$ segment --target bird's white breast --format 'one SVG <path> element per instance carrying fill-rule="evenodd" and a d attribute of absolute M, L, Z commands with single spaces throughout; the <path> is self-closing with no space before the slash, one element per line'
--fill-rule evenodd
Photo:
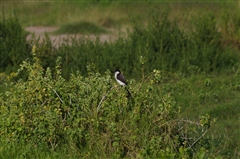
<path fill-rule="evenodd" d="M 117 71 L 115 73 L 115 78 L 117 81 L 117 75 L 121 72 Z"/>
<path fill-rule="evenodd" d="M 117 75 L 121 72 L 117 71 L 115 73 L 115 78 L 118 83 L 123 86 L 126 86 L 126 84 L 121 81 L 117 79 Z"/>

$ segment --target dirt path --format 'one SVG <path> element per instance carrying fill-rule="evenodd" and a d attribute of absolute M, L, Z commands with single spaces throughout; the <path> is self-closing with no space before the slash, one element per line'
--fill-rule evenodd
<path fill-rule="evenodd" d="M 27 38 L 27 39 L 36 38 L 40 37 L 40 39 L 43 39 L 45 35 L 45 33 L 51 33 L 57 30 L 58 28 L 59 27 L 55 27 L 37 26 L 33 26 L 29 27 L 26 27 L 25 30 L 30 33 Z M 77 39 L 80 38 L 88 38 L 94 40 L 96 39 L 95 35 L 86 35 L 80 34 L 74 35 L 68 34 L 56 35 L 48 34 L 50 39 L 51 39 L 53 45 L 56 46 L 57 46 L 65 42 L 65 39 L 70 38 L 76 37 Z M 111 31 L 113 30 L 109 31 L 112 33 L 108 34 L 104 34 L 100 35 L 100 41 L 102 42 L 106 42 L 115 41 L 118 37 L 118 32 L 120 31 Z"/>

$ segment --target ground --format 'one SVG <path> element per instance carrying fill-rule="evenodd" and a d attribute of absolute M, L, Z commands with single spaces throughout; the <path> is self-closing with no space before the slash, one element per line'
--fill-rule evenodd
<path fill-rule="evenodd" d="M 26 27 L 25 30 L 30 33 L 27 38 L 27 39 L 36 38 L 40 37 L 41 40 L 47 32 L 54 46 L 57 46 L 64 42 L 64 39 L 73 37 L 80 38 L 85 38 L 96 39 L 96 36 L 94 35 L 89 35 L 79 34 L 75 35 L 71 34 L 63 34 L 59 35 L 51 34 L 55 31 L 58 30 L 58 27 L 54 27 L 50 26 L 51 27 L 45 26 L 29 26 L 31 27 Z M 101 34 L 99 37 L 101 42 L 107 42 L 114 41 L 118 38 L 119 32 L 119 31 L 111 29 L 109 34 Z M 121 30 L 122 33 L 122 31 L 126 33 L 126 30 Z"/>

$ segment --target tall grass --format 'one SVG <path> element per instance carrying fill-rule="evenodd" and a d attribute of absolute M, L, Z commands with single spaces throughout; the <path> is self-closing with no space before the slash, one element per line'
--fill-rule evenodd
<path fill-rule="evenodd" d="M 155 1 L 151 2 L 141 1 L 77 1 L 50 1 L 46 2 L 32 1 L 26 1 L 24 0 L 20 2 L 6 1 L 2 1 L 0 11 L 1 15 L 3 10 L 6 13 L 10 14 L 14 13 L 17 14 L 20 22 L 23 26 L 46 25 L 55 25 L 59 26 L 68 23 L 76 23 L 80 21 L 86 21 L 103 26 L 107 21 L 111 20 L 112 24 L 111 26 L 115 28 L 121 27 L 127 25 L 131 22 L 131 18 L 135 17 L 145 21 L 148 17 L 146 16 L 147 6 L 150 4 L 158 7 L 160 11 L 164 11 L 167 7 L 171 9 L 170 15 L 171 19 L 177 18 L 182 21 L 187 21 L 189 16 L 194 15 L 199 15 L 206 12 L 212 12 L 217 18 L 219 20 L 221 15 L 225 12 L 230 15 L 238 12 L 239 3 L 236 1 L 227 2 L 223 1 L 219 2 L 212 2 L 196 1 L 192 2 L 182 1 L 169 1 L 171 2 L 163 1 Z"/>
<path fill-rule="evenodd" d="M 48 36 L 41 42 L 39 40 L 31 42 L 31 45 L 35 45 L 40 51 L 39 57 L 43 63 L 44 68 L 51 66 L 54 62 L 57 56 L 63 57 L 63 73 L 64 77 L 69 77 L 69 69 L 73 73 L 80 71 L 82 75 L 87 75 L 86 66 L 89 63 L 93 63 L 99 72 L 103 73 L 107 70 L 114 70 L 117 66 L 128 74 L 138 78 L 150 72 L 155 69 L 181 73 L 186 75 L 204 72 L 206 73 L 222 71 L 225 69 L 233 68 L 239 61 L 239 56 L 235 55 L 236 50 L 230 49 L 231 45 L 225 43 L 225 34 L 219 31 L 216 23 L 216 19 L 214 15 L 209 13 L 204 14 L 197 17 L 192 17 L 188 26 L 189 30 L 184 30 L 178 25 L 176 21 L 169 20 L 169 16 L 168 12 L 159 15 L 158 11 L 154 10 L 150 12 L 148 20 L 146 24 L 133 22 L 132 31 L 128 33 L 128 38 L 122 37 L 120 36 L 115 42 L 103 43 L 97 38 L 97 40 L 93 41 L 86 39 L 65 39 L 66 43 L 54 49 Z M 18 58 L 14 57 L 22 54 L 14 51 L 10 54 L 2 52 L 2 56 L 10 58 L 14 64 L 19 64 L 27 56 L 29 56 L 29 50 L 27 50 L 27 44 L 20 44 L 21 47 L 25 47 L 24 54 L 27 54 Z M 8 49 L 13 49 L 12 44 L 6 41 L 6 39 L 2 39 Z M 4 31 L 5 37 L 10 38 L 15 33 Z M 27 43 L 24 36 L 20 35 L 22 37 L 20 41 Z M 20 25 L 18 21 L 15 21 L 16 25 Z M 237 28 L 232 31 L 238 32 Z M 6 60 L 2 60 L 2 62 L 7 62 Z M 3 19 L 2 24 L 5 24 Z M 24 34 L 21 29 L 21 34 Z"/>
<path fill-rule="evenodd" d="M 0 17 L 0 26 L 1 30 L 0 35 L 0 43 L 1 41 L 0 54 L 1 59 L 0 62 L 0 72 L 5 72 L 9 73 L 14 71 L 18 68 L 21 61 L 28 59 L 26 58 L 31 58 L 29 51 L 31 46 L 27 43 L 26 38 L 26 34 L 23 30 L 22 26 L 20 25 L 17 17 L 6 18 L 4 17 Z"/>
<path fill-rule="evenodd" d="M 233 67 L 239 62 L 239 57 L 236 58 L 234 49 L 230 49 L 223 43 L 223 35 L 217 30 L 215 18 L 212 14 L 204 14 L 198 17 L 193 17 L 190 26 L 192 29 L 187 32 L 179 28 L 176 22 L 169 21 L 167 12 L 163 14 L 159 17 L 153 13 L 149 18 L 147 25 L 145 27 L 141 24 L 134 23 L 131 32 L 129 32 L 127 39 L 121 37 L 114 42 L 107 43 L 103 43 L 98 39 L 95 41 L 84 39 L 77 40 L 72 38 L 71 44 L 67 43 L 55 49 L 51 49 L 51 41 L 46 39 L 46 41 L 42 44 L 37 44 L 39 49 L 48 42 L 53 54 L 39 55 L 39 57 L 43 56 L 50 61 L 54 62 L 54 59 L 59 55 L 63 57 L 64 72 L 64 76 L 68 76 L 65 72 L 71 70 L 75 73 L 78 69 L 83 75 L 87 75 L 86 68 L 87 63 L 93 63 L 98 71 L 102 73 L 109 69 L 110 70 L 114 70 L 117 66 L 126 72 L 128 74 L 136 77 L 140 77 L 144 74 L 147 74 L 153 70 L 157 69 L 174 72 L 178 72 L 186 75 L 191 74 L 195 74 L 204 72 L 207 73 L 222 71 Z"/>

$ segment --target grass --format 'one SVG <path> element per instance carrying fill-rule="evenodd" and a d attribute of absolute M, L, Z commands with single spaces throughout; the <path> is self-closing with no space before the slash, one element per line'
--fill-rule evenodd
<path fill-rule="evenodd" d="M 0 153 L 0 158 L 17 158 L 21 159 L 28 158 L 43 158 L 47 159 L 56 158 L 69 158 L 69 155 L 71 159 L 72 158 L 77 158 L 77 156 L 70 155 L 67 153 L 66 149 L 62 148 L 61 151 L 57 151 L 57 152 L 50 149 L 48 149 L 46 145 L 38 146 L 37 147 L 34 143 L 30 144 L 27 144 L 17 141 L 13 142 L 1 142 Z M 9 153 L 10 152 L 12 153 Z"/>
<path fill-rule="evenodd" d="M 180 105 L 182 109 L 182 118 L 195 119 L 204 114 L 209 114 L 212 118 L 216 118 L 216 122 L 211 129 L 207 134 L 210 138 L 214 136 L 218 146 L 215 151 L 219 151 L 221 155 L 225 155 L 229 157 L 239 156 L 239 143 L 240 137 L 238 128 L 240 124 L 239 120 L 240 110 L 239 106 L 240 100 L 240 92 L 233 90 L 229 84 L 233 82 L 234 75 L 228 76 L 227 78 L 224 74 L 220 76 L 219 75 L 210 77 L 207 75 L 200 76 L 196 76 L 181 80 L 176 85 L 177 88 L 181 90 L 180 94 L 176 93 L 176 100 Z M 206 79 L 212 83 L 210 85 L 206 85 Z"/>
<path fill-rule="evenodd" d="M 109 27 L 120 24 L 122 25 L 130 22 L 130 17 L 129 17 L 132 13 L 137 14 L 144 8 L 141 4 L 137 5 L 140 8 L 133 8 L 133 5 L 128 6 L 126 5 L 120 5 L 113 3 L 106 6 L 98 3 L 78 2 L 30 2 L 18 3 L 13 6 L 11 1 L 7 2 L 3 1 L 3 6 L 0 11 L 4 10 L 6 14 L 10 13 L 14 13 L 19 16 L 20 21 L 23 26 L 31 26 L 38 25 L 49 26 L 53 25 L 56 26 L 63 25 L 67 23 L 77 23 L 80 21 L 87 21 L 91 23 L 99 24 L 101 26 L 105 26 Z"/>
<path fill-rule="evenodd" d="M 58 30 L 53 33 L 58 34 L 78 34 L 76 33 L 85 34 L 93 34 L 97 35 L 103 33 L 107 33 L 106 29 L 103 28 L 88 22 L 81 22 L 77 23 L 67 24 L 61 26 Z"/>
<path fill-rule="evenodd" d="M 91 23 L 100 27 L 120 29 L 120 28 L 128 26 L 129 27 L 133 19 L 144 21 L 148 20 L 147 19 L 147 13 L 150 7 L 149 6 L 153 5 L 158 8 L 161 13 L 167 9 L 171 10 L 169 15 L 171 19 L 177 18 L 179 23 L 184 27 L 184 23 L 188 22 L 190 17 L 201 14 L 204 12 L 211 12 L 215 14 L 218 18 L 219 25 L 223 22 L 220 19 L 222 15 L 226 15 L 225 13 L 233 14 L 238 12 L 239 2 L 200 2 L 168 2 L 156 1 L 152 2 L 120 1 L 113 2 L 79 1 L 69 1 L 59 2 L 61 1 L 41 2 L 36 1 L 32 2 L 23 0 L 21 2 L 5 1 L 1 1 L 0 15 L 4 13 L 7 15 L 11 14 L 15 14 L 19 17 L 20 22 L 24 27 L 29 26 L 64 26 L 68 23 L 70 27 L 73 27 L 69 24 L 77 24 L 80 22 L 87 22 Z"/>

